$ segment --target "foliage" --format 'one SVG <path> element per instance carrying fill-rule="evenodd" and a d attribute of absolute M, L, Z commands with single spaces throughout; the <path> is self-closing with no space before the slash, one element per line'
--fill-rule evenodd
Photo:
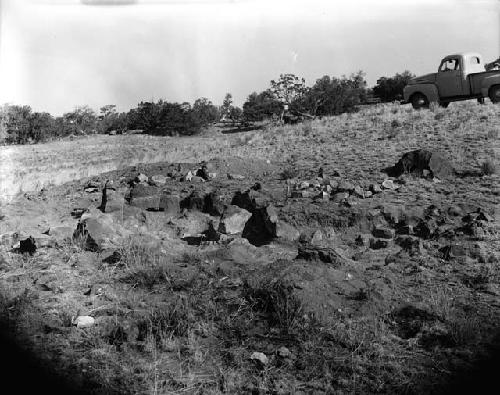
<path fill-rule="evenodd" d="M 247 100 L 243 106 L 243 117 L 249 121 L 261 121 L 265 119 L 281 113 L 283 107 L 279 100 L 275 98 L 270 90 L 267 90 L 260 93 L 254 92 L 248 96 Z"/>
<path fill-rule="evenodd" d="M 311 114 L 316 115 L 335 115 L 347 112 L 352 112 L 357 110 L 357 105 L 363 102 L 366 95 L 366 83 L 363 72 L 359 71 L 358 73 L 353 74 L 348 78 L 344 76 L 340 78 L 325 76 L 317 80 L 315 84 L 308 91 L 297 105 Z"/>
<path fill-rule="evenodd" d="M 304 78 L 300 78 L 292 74 L 281 74 L 278 81 L 271 80 L 271 86 L 270 91 L 272 94 L 280 103 L 289 105 L 298 100 L 306 93 L 307 89 Z"/>
<path fill-rule="evenodd" d="M 380 98 L 384 102 L 391 102 L 397 100 L 401 100 L 403 97 L 403 89 L 408 83 L 410 79 L 416 76 L 407 70 L 402 73 L 398 73 L 392 77 L 382 77 L 377 80 L 377 84 L 373 89 L 374 94 Z"/>

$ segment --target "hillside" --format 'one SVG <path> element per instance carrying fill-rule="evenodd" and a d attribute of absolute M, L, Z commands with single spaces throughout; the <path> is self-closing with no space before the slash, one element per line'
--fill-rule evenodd
<path fill-rule="evenodd" d="M 498 204 L 500 171 L 499 106 L 466 102 L 420 112 L 397 104 L 368 106 L 357 113 L 239 133 L 215 129 L 200 137 L 100 136 L 28 146 L 1 147 L 0 191 L 4 199 L 1 208 L 0 316 L 9 333 L 41 364 L 56 372 L 69 385 L 89 393 L 453 393 L 471 388 L 477 391 L 494 379 L 487 367 L 492 350 L 499 347 L 500 246 Z M 395 166 L 404 154 L 420 150 Z"/>

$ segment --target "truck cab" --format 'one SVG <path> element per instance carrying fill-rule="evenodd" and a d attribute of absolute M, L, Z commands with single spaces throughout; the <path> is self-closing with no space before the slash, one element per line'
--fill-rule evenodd
<path fill-rule="evenodd" d="M 431 102 L 435 102 L 446 108 L 451 101 L 475 99 L 482 101 L 485 97 L 489 97 L 492 102 L 500 102 L 500 70 L 491 70 L 487 71 L 480 54 L 471 52 L 449 55 L 443 58 L 439 65 L 437 73 L 433 73 L 411 79 L 404 89 L 404 98 L 405 102 L 411 102 L 414 108 L 419 108 L 428 107 Z"/>

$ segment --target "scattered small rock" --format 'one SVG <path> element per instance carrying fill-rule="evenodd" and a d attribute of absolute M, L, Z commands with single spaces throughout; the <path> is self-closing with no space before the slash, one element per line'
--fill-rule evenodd
<path fill-rule="evenodd" d="M 259 364 L 259 367 L 263 367 L 267 365 L 269 363 L 269 359 L 268 358 L 264 353 L 260 352 L 255 352 L 251 354 L 250 359 L 254 361 Z"/>
<path fill-rule="evenodd" d="M 73 321 L 73 325 L 77 326 L 76 327 L 81 329 L 90 327 L 94 326 L 95 322 L 95 319 L 91 316 L 77 316 Z"/>

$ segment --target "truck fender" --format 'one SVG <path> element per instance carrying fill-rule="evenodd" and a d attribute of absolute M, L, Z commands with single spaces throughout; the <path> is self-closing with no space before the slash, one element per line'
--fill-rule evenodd
<path fill-rule="evenodd" d="M 481 93 L 483 97 L 488 97 L 489 95 L 489 90 L 492 86 L 496 85 L 500 85 L 500 73 L 485 77 L 481 83 Z"/>
<path fill-rule="evenodd" d="M 420 93 L 426 96 L 429 102 L 429 103 L 434 102 L 439 102 L 439 94 L 437 88 L 434 84 L 417 84 L 413 85 L 407 85 L 404 91 L 405 101 L 410 101 L 412 95 L 416 93 Z"/>

